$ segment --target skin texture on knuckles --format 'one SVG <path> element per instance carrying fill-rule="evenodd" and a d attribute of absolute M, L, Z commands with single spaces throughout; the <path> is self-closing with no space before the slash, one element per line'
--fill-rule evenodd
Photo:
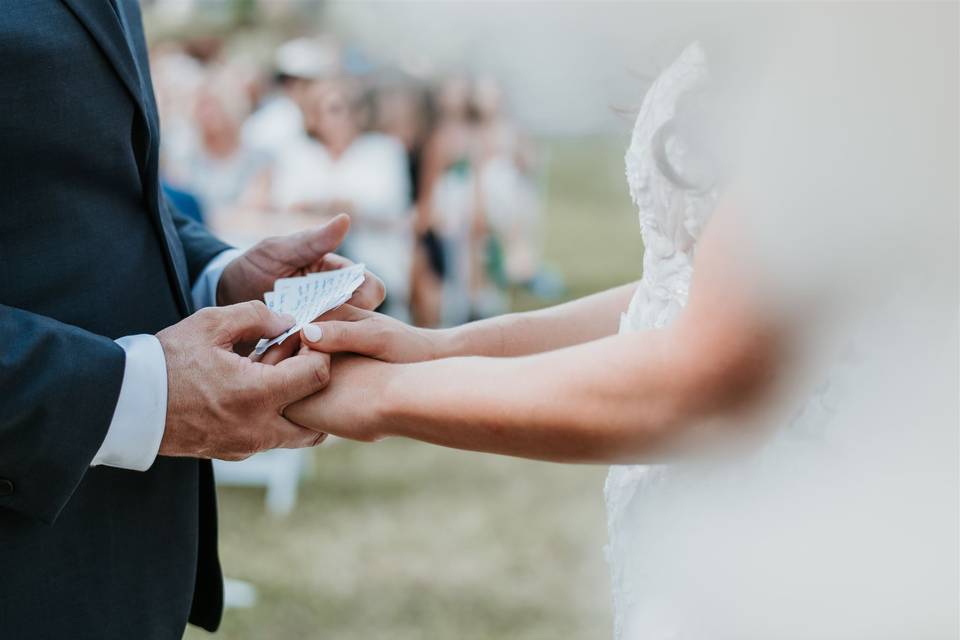
<path fill-rule="evenodd" d="M 261 302 L 249 302 L 225 307 L 202 310 L 156 335 L 165 353 L 168 379 L 167 420 L 158 455 L 239 460 L 266 449 L 308 447 L 323 441 L 323 435 L 291 423 L 282 416 L 283 409 L 290 403 L 322 390 L 329 383 L 329 356 L 306 350 L 275 365 L 254 362 L 233 352 L 234 344 L 265 335 L 277 335 L 290 326 L 289 321 L 270 312 Z"/>

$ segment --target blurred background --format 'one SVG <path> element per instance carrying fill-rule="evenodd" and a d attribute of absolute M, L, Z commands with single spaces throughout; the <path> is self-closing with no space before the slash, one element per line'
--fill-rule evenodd
<path fill-rule="evenodd" d="M 639 229 L 624 179 L 623 158 L 634 116 L 648 82 L 691 36 L 685 30 L 668 28 L 677 18 L 675 7 L 630 4 L 340 3 L 285 0 L 144 0 L 143 8 L 163 129 L 162 173 L 170 200 L 238 246 L 319 224 L 341 210 L 352 215 L 352 232 L 342 252 L 379 274 L 388 286 L 383 312 L 423 326 L 448 326 L 500 313 L 548 305 L 639 278 L 642 254 Z M 603 468 L 559 466 L 457 452 L 397 440 L 364 446 L 338 440 L 312 452 L 269 452 L 243 462 L 219 464 L 222 560 L 228 579 L 223 638 L 598 638 L 610 635 L 609 591 L 604 559 Z M 713 9 L 704 6 L 700 19 L 710 21 Z M 189 629 L 187 639 L 206 635 Z"/>

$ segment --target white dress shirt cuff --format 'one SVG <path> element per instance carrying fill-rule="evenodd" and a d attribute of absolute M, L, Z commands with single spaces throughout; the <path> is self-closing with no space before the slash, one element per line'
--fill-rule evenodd
<path fill-rule="evenodd" d="M 223 271 L 228 264 L 243 252 L 238 249 L 228 249 L 219 254 L 209 262 L 200 275 L 191 290 L 193 302 L 196 309 L 207 307 L 216 306 L 218 284 Z"/>
<path fill-rule="evenodd" d="M 145 472 L 153 463 L 157 455 L 164 432 L 167 403 L 167 376 L 164 353 L 161 344 L 155 336 L 143 334 L 119 338 L 116 342 L 127 353 L 120 395 L 106 436 L 90 466 L 102 465 Z"/>
<path fill-rule="evenodd" d="M 115 342 L 125 350 L 126 360 L 120 395 L 105 439 L 90 466 L 102 465 L 145 472 L 154 463 L 164 433 L 167 403 L 167 376 L 164 352 L 157 338 L 151 334 L 122 337 Z M 196 308 L 216 305 L 216 292 L 220 277 L 226 265 L 243 252 L 232 248 L 222 252 L 209 262 L 192 288 L 191 294 Z"/>

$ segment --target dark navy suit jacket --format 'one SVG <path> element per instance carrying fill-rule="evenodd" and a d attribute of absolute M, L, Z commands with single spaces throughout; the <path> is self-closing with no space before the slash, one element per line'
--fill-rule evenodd
<path fill-rule="evenodd" d="M 113 339 L 126 335 L 156 332 L 191 314 L 190 286 L 211 258 L 228 247 L 170 208 L 161 193 L 158 176 L 159 128 L 137 0 L 1 0 L 0 5 L 0 638 L 180 639 L 187 620 L 212 630 L 218 626 L 222 608 L 222 582 L 216 548 L 216 507 L 211 465 L 206 461 L 159 457 L 147 473 L 89 466 L 109 427 L 121 385 L 126 358 Z"/>

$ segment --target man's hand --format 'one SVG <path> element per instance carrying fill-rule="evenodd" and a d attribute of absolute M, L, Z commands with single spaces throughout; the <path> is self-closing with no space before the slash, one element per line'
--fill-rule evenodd
<path fill-rule="evenodd" d="M 291 322 L 270 312 L 263 303 L 253 301 L 230 306 L 204 309 L 157 334 L 165 354 L 168 380 L 167 419 L 158 455 L 239 460 L 266 449 L 308 447 L 319 443 L 326 436 L 293 424 L 283 417 L 282 412 L 288 404 L 320 391 L 329 381 L 329 356 L 303 349 L 301 353 L 274 366 L 254 362 L 233 352 L 237 343 L 278 335 L 291 326 Z"/>
<path fill-rule="evenodd" d="M 274 283 L 277 279 L 342 268 L 353 264 L 348 260 L 331 252 L 341 244 L 350 226 L 350 217 L 341 213 L 326 224 L 315 229 L 285 236 L 265 239 L 257 244 L 227 265 L 219 280 L 217 294 L 217 305 L 226 305 L 255 300 L 262 300 L 264 293 L 273 289 Z M 382 281 L 370 272 L 366 272 L 364 282 L 349 301 L 354 306 L 365 309 L 375 309 L 384 301 L 385 289 Z"/>
<path fill-rule="evenodd" d="M 290 421 L 319 433 L 330 433 L 344 438 L 367 442 L 376 441 L 391 434 L 390 387 L 406 366 L 386 363 L 366 357 L 345 354 L 333 356 L 331 385 L 322 392 L 293 403 L 286 407 L 284 414 Z"/>

